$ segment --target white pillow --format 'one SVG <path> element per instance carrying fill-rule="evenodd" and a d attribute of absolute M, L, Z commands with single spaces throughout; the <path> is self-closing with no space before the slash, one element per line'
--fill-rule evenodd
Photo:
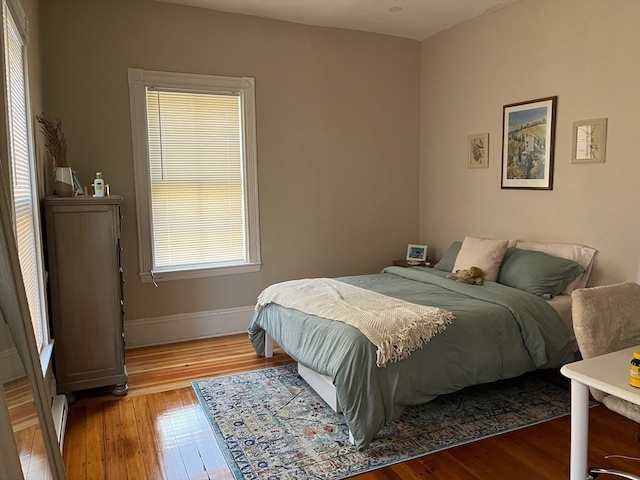
<path fill-rule="evenodd" d="M 574 244 L 548 243 L 522 242 L 518 242 L 516 247 L 520 249 L 540 251 L 550 255 L 574 261 L 583 267 L 585 271 L 566 287 L 562 293 L 570 295 L 573 290 L 586 287 L 593 266 L 596 250 L 590 247 Z"/>
<path fill-rule="evenodd" d="M 466 236 L 463 242 L 454 265 L 453 271 L 469 269 L 472 265 L 483 269 L 485 280 L 492 281 L 496 281 L 499 268 L 505 254 L 509 241 L 477 237 L 472 237 Z"/>

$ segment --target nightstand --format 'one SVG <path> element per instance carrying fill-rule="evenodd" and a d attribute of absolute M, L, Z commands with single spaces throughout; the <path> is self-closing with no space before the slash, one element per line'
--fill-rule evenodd
<path fill-rule="evenodd" d="M 427 259 L 427 261 L 426 262 L 422 262 L 418 264 L 409 264 L 407 260 L 394 260 L 393 263 L 394 266 L 398 266 L 407 268 L 420 266 L 421 267 L 433 268 L 434 263 Z"/>

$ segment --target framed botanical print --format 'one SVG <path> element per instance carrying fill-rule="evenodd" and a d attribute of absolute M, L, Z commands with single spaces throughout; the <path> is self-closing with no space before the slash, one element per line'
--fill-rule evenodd
<path fill-rule="evenodd" d="M 503 136 L 501 189 L 541 189 L 552 190 L 553 184 L 553 167 L 555 140 L 555 119 L 557 96 L 503 106 Z"/>
<path fill-rule="evenodd" d="M 488 168 L 489 140 L 489 134 L 487 133 L 469 135 L 469 147 L 468 168 Z"/>
<path fill-rule="evenodd" d="M 572 163 L 576 164 L 585 163 L 605 163 L 606 146 L 607 120 L 605 117 L 600 119 L 578 121 L 574 122 L 573 127 L 572 156 Z"/>

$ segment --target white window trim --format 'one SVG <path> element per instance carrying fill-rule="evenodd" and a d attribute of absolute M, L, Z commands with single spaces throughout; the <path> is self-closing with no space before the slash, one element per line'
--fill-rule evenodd
<path fill-rule="evenodd" d="M 255 79 L 251 77 L 235 77 L 189 74 L 143 70 L 129 67 L 128 74 L 132 123 L 134 164 L 139 256 L 139 268 L 141 281 L 145 283 L 255 272 L 261 269 L 259 225 L 256 131 L 255 98 Z M 246 262 L 227 264 L 210 268 L 180 269 L 166 269 L 161 272 L 153 272 L 153 242 L 150 177 L 146 101 L 146 90 L 147 86 L 207 93 L 221 90 L 235 92 L 240 95 L 243 110 L 244 126 L 243 149 L 245 197 Z"/>

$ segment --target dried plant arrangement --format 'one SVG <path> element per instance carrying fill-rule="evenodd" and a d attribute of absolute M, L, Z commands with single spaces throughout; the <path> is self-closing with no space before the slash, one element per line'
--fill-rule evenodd
<path fill-rule="evenodd" d="M 45 136 L 45 147 L 47 152 L 51 157 L 55 168 L 56 167 L 70 167 L 68 159 L 68 148 L 65 135 L 62 130 L 62 123 L 60 119 L 55 119 L 51 120 L 46 118 L 43 113 L 35 116 L 41 127 L 40 130 Z"/>

